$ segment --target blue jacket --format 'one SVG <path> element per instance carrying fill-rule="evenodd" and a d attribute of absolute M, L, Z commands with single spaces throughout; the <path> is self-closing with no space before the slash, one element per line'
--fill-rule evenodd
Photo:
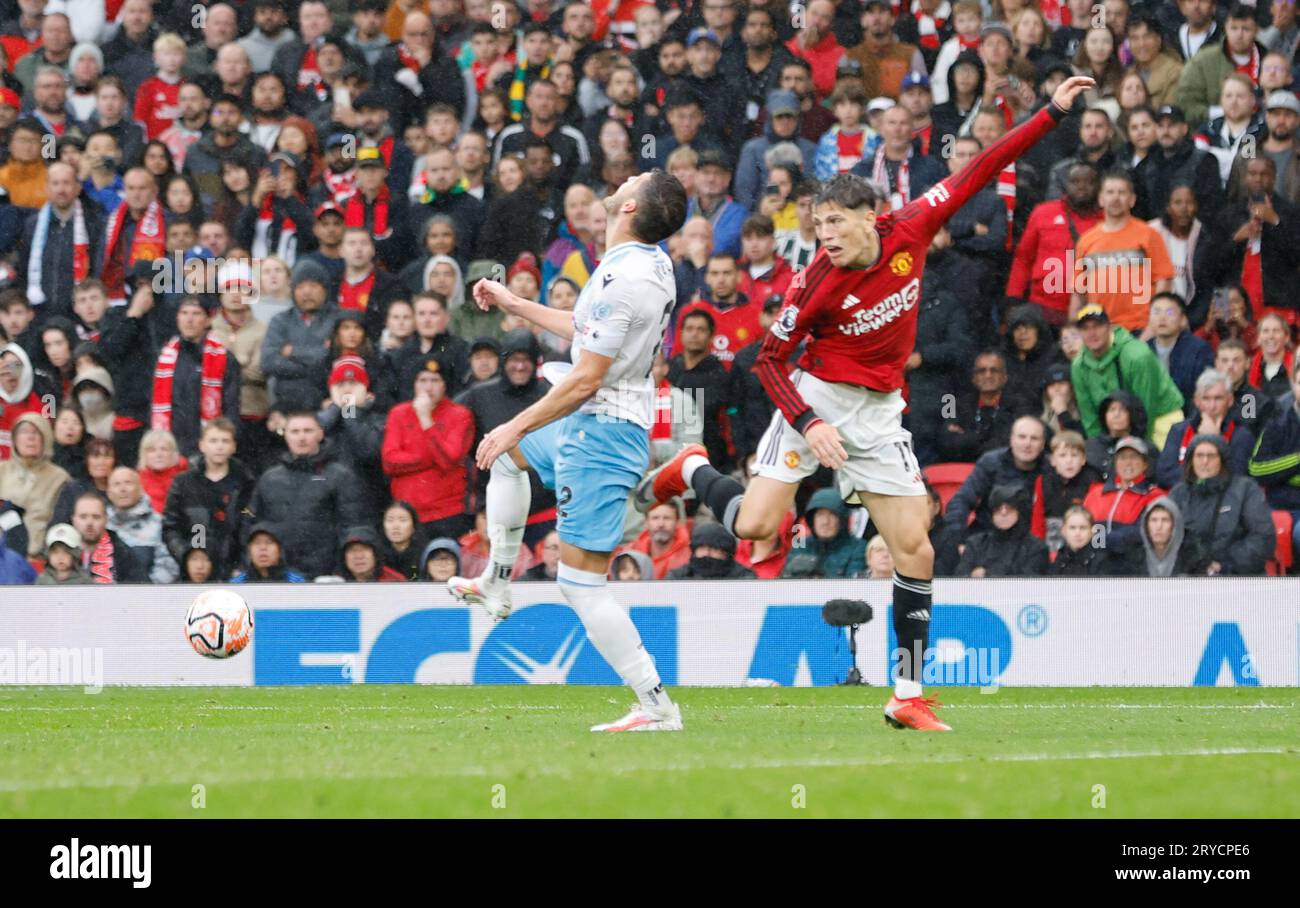
<path fill-rule="evenodd" d="M 1300 417 L 1293 402 L 1288 399 L 1286 407 L 1280 409 L 1263 427 L 1249 462 L 1249 475 L 1264 487 L 1269 506 L 1275 509 L 1294 511 L 1300 509 Z"/>
<path fill-rule="evenodd" d="M 748 216 L 748 211 L 733 198 L 728 197 L 709 220 L 713 229 L 713 252 L 729 252 L 739 260 L 741 253 L 741 235 L 743 224 Z M 702 215 L 697 198 L 691 199 L 686 219 Z"/>
<path fill-rule="evenodd" d="M 34 584 L 37 576 L 34 569 L 24 556 L 5 545 L 4 532 L 0 529 L 0 585 L 29 585 Z"/>
<path fill-rule="evenodd" d="M 1183 394 L 1186 408 L 1191 408 L 1196 381 L 1205 369 L 1214 367 L 1214 352 L 1206 341 L 1193 335 L 1189 330 L 1183 330 L 1170 353 L 1168 371 L 1175 384 Z M 1156 353 L 1156 341 L 1153 337 L 1147 342 L 1153 353 Z"/>

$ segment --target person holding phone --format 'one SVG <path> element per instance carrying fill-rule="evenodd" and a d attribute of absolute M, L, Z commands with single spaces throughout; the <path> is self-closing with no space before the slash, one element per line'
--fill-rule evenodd
<path fill-rule="evenodd" d="M 261 173 L 254 187 L 250 203 L 241 213 L 236 228 L 236 241 L 250 250 L 255 259 L 276 254 L 292 268 L 300 249 L 305 252 L 315 248 L 316 242 L 313 232 L 314 216 L 299 190 L 300 174 L 304 174 L 304 165 L 297 156 L 289 152 L 276 152 Z"/>
<path fill-rule="evenodd" d="M 1279 310 L 1290 324 L 1294 325 L 1300 305 L 1295 296 L 1295 274 L 1300 262 L 1300 211 L 1275 192 L 1276 164 L 1270 156 L 1262 155 L 1246 162 L 1238 197 L 1226 205 L 1219 219 L 1220 233 L 1231 240 L 1225 255 L 1224 274 L 1227 280 L 1239 281 L 1251 301 L 1251 320 L 1257 322 L 1266 311 Z"/>

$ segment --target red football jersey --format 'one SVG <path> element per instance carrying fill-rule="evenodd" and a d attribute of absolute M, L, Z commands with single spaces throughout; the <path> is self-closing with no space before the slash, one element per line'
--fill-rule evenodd
<path fill-rule="evenodd" d="M 721 310 L 707 300 L 698 300 L 683 307 L 677 319 L 677 332 L 674 339 L 673 351 L 681 351 L 681 327 L 686 317 L 693 311 L 704 310 L 714 319 L 715 326 L 711 351 L 729 371 L 736 354 L 742 349 L 757 340 L 763 333 L 759 317 L 761 304 L 750 299 L 746 303 Z"/>
<path fill-rule="evenodd" d="M 148 139 L 152 141 L 173 125 L 179 115 L 179 94 L 181 83 L 179 79 L 174 83 L 169 83 L 156 75 L 142 82 L 137 91 L 134 109 L 134 119 L 143 124 Z"/>
<path fill-rule="evenodd" d="M 783 308 L 764 341 L 755 366 L 760 382 L 792 427 L 801 432 L 817 417 L 789 379 L 785 364 L 798 344 L 809 338 L 798 367 L 825 381 L 851 384 L 886 393 L 903 388 L 903 367 L 914 348 L 923 269 L 932 239 L 953 214 L 1008 165 L 1048 133 L 1065 114 L 1051 102 L 1043 110 L 984 150 L 957 174 L 951 175 L 899 210 L 881 214 L 876 221 L 881 253 L 873 266 L 854 269 L 832 266 L 823 249 L 793 280 Z"/>

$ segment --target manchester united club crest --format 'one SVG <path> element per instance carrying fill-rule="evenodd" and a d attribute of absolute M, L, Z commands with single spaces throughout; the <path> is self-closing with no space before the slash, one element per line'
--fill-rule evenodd
<path fill-rule="evenodd" d="M 800 463 L 800 454 L 796 451 L 790 451 L 785 454 L 784 459 L 786 466 L 790 469 L 796 469 Z"/>
<path fill-rule="evenodd" d="M 889 265 L 890 270 L 895 276 L 904 277 L 910 274 L 913 268 L 914 261 L 911 253 L 904 251 L 895 254 L 890 260 Z"/>

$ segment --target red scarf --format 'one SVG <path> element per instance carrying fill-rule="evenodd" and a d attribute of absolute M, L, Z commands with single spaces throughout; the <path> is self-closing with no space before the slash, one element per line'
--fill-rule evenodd
<path fill-rule="evenodd" d="M 1236 71 L 1243 74 L 1247 75 L 1255 85 L 1259 84 L 1261 57 L 1257 46 L 1252 45 L 1249 60 L 1244 64 L 1237 64 L 1230 50 L 1225 47 L 1224 49 L 1233 63 Z"/>
<path fill-rule="evenodd" d="M 873 165 L 873 181 L 884 187 L 889 195 L 890 208 L 897 211 L 910 201 L 910 171 L 908 158 L 899 163 L 895 188 L 891 191 L 888 169 L 886 160 L 884 144 L 882 143 L 875 153 Z"/>
<path fill-rule="evenodd" d="M 1248 383 L 1257 388 L 1262 387 L 1264 376 L 1264 355 L 1262 350 L 1256 352 L 1252 360 L 1249 371 Z M 1283 367 L 1284 373 L 1289 376 L 1293 374 L 1294 351 L 1288 350 L 1284 351 Z"/>
<path fill-rule="evenodd" d="M 221 415 L 227 351 L 224 345 L 209 333 L 203 341 L 199 411 L 201 421 L 206 421 Z M 173 384 L 175 367 L 180 351 L 180 337 L 173 337 L 161 350 L 154 376 L 151 428 L 170 431 L 172 424 Z"/>
<path fill-rule="evenodd" d="M 130 247 L 127 251 L 125 264 L 121 263 L 117 247 L 129 210 L 126 204 L 120 205 L 109 222 L 102 278 L 108 290 L 110 300 L 124 299 L 125 278 L 128 270 L 138 261 L 152 261 L 165 255 L 165 229 L 162 205 L 156 200 L 151 202 L 137 225 Z"/>
<path fill-rule="evenodd" d="M 314 46 L 308 46 L 302 58 L 298 74 L 297 84 L 300 89 L 313 88 L 321 82 L 321 75 L 317 61 L 316 50 Z"/>
<path fill-rule="evenodd" d="M 389 231 L 388 220 L 390 193 L 386 183 L 381 185 L 377 196 L 373 204 L 373 221 L 371 227 L 372 236 L 376 239 L 384 239 Z M 366 202 L 363 192 L 357 191 L 345 202 L 345 227 L 366 227 Z"/>
<path fill-rule="evenodd" d="M 913 16 L 915 20 L 920 44 L 924 48 L 937 51 L 941 44 L 940 33 L 946 25 L 948 17 L 951 13 L 951 8 L 945 0 L 932 16 L 920 8 L 919 0 L 913 3 Z"/>
<path fill-rule="evenodd" d="M 91 575 L 93 583 L 100 584 L 110 584 L 114 583 L 115 554 L 113 544 L 106 530 L 91 551 L 83 548 L 82 565 Z"/>
<path fill-rule="evenodd" d="M 347 198 L 356 192 L 355 179 L 355 168 L 340 174 L 327 169 L 324 175 L 324 180 L 336 205 L 346 202 Z"/>
<path fill-rule="evenodd" d="M 999 173 L 997 180 L 997 192 L 1004 202 L 1007 210 L 1007 228 L 1005 248 L 1008 253 L 1013 250 L 1013 224 L 1016 205 L 1016 198 L 1017 188 L 1015 163 L 1013 162 Z"/>
<path fill-rule="evenodd" d="M 1178 461 L 1180 465 L 1184 463 L 1187 450 L 1192 439 L 1199 433 L 1198 429 L 1193 427 L 1189 421 L 1181 437 L 1178 455 Z M 1236 426 L 1234 422 L 1227 421 L 1221 434 L 1225 443 L 1230 441 L 1235 431 Z"/>
<path fill-rule="evenodd" d="M 1241 275 L 1241 284 L 1250 296 L 1254 318 L 1257 323 L 1264 310 L 1264 296 L 1262 276 L 1262 243 L 1259 237 L 1248 242 L 1243 260 Z"/>
<path fill-rule="evenodd" d="M 401 65 L 418 75 L 422 67 L 418 61 L 404 43 L 399 43 L 396 49 L 396 54 Z"/>
<path fill-rule="evenodd" d="M 259 211 L 259 215 L 255 228 L 255 236 L 251 252 L 256 260 L 274 254 L 292 264 L 295 258 L 296 223 L 287 214 L 281 221 L 276 250 L 271 250 L 269 246 L 271 231 L 275 219 L 274 210 L 274 193 L 268 193 L 264 198 Z"/>
<path fill-rule="evenodd" d="M 651 441 L 659 440 L 670 441 L 672 437 L 673 424 L 672 413 L 672 386 L 666 379 L 656 388 L 654 406 L 654 419 L 650 432 Z"/>
<path fill-rule="evenodd" d="M 930 155 L 930 147 L 933 131 L 933 123 L 932 123 L 914 132 L 914 141 L 919 140 L 921 155 Z"/>

